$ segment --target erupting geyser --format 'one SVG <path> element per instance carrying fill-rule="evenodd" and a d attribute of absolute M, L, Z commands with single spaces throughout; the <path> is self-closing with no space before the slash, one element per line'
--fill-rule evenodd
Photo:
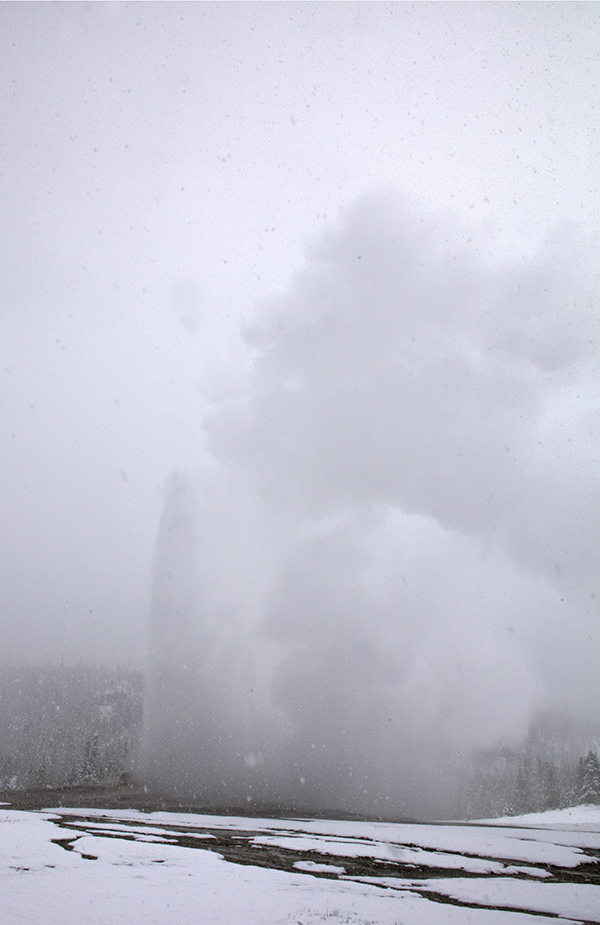
<path fill-rule="evenodd" d="M 271 549 L 265 539 L 268 515 L 236 498 L 231 484 L 214 476 L 178 472 L 170 480 L 160 528 L 154 566 L 152 624 L 142 757 L 144 778 L 153 788 L 207 807 L 236 808 L 247 806 L 304 811 L 347 811 L 393 816 L 416 810 L 426 795 L 429 812 L 439 812 L 452 789 L 452 758 L 440 767 L 443 749 L 407 718 L 399 682 L 405 675 L 408 659 L 378 595 L 367 591 L 369 559 L 360 545 L 376 527 L 372 516 L 361 525 L 350 516 L 318 526 L 295 525 L 297 533 L 271 522 Z"/>
<path fill-rule="evenodd" d="M 580 437 L 587 408 L 567 421 L 559 410 L 573 382 L 584 379 L 595 318 L 581 311 L 575 327 L 561 313 L 565 300 L 584 296 L 590 284 L 567 237 L 556 236 L 539 256 L 513 266 L 485 266 L 446 219 L 410 215 L 381 199 L 368 199 L 357 205 L 344 226 L 313 247 L 288 293 L 263 307 L 245 337 L 256 355 L 247 381 L 214 400 L 205 424 L 209 439 L 205 468 L 174 474 L 169 486 L 156 549 L 142 769 L 150 786 L 212 807 L 277 806 L 296 811 L 362 812 L 390 817 L 451 815 L 459 768 L 470 749 L 524 734 L 531 712 L 541 705 L 581 708 L 597 678 L 590 661 L 599 630 L 589 611 L 589 588 L 596 588 L 600 491 Z M 587 478 L 574 482 L 572 447 Z M 581 670 L 569 671 L 575 657 Z"/>

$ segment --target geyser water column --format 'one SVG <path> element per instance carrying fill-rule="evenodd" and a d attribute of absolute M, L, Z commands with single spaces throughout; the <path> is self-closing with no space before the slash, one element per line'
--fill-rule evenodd
<path fill-rule="evenodd" d="M 155 551 L 141 765 L 142 778 L 153 788 L 172 795 L 213 805 L 240 805 L 253 795 L 253 777 L 262 757 L 250 747 L 254 725 L 251 704 L 241 698 L 241 690 L 253 687 L 248 679 L 249 663 L 241 629 L 215 600 L 214 562 L 209 541 L 210 524 L 202 523 L 196 478 L 188 471 L 174 473 L 169 483 Z M 213 544 L 218 545 L 219 535 L 215 528 Z"/>
<path fill-rule="evenodd" d="M 159 528 L 154 561 L 150 629 L 144 713 L 144 726 L 141 761 L 143 778 L 160 789 L 189 785 L 188 747 L 196 734 L 197 713 L 194 695 L 196 674 L 195 629 L 198 613 L 197 562 L 198 540 L 195 520 L 196 508 L 193 484 L 188 474 L 176 472 L 171 479 Z"/>

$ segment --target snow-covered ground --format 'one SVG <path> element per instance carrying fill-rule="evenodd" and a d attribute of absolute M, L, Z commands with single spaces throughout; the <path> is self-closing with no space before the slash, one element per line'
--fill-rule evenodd
<path fill-rule="evenodd" d="M 542 925 L 555 921 L 600 923 L 600 807 L 580 807 L 538 815 L 466 824 L 393 824 L 316 820 L 278 820 L 134 811 L 65 809 L 26 813 L 0 807 L 0 925 L 102 925 L 152 923 L 171 925 L 309 925 L 320 922 L 365 925 Z"/>

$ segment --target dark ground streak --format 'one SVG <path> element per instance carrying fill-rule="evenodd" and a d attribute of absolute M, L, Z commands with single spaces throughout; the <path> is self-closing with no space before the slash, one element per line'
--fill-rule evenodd
<path fill-rule="evenodd" d="M 557 919 L 564 921 L 576 922 L 580 925 L 598 925 L 598 920 L 585 920 L 575 917 L 568 916 L 567 920 L 564 915 L 557 913 L 545 911 L 537 911 L 519 907 L 487 905 L 482 904 L 459 899 L 443 894 L 417 888 L 411 891 L 417 893 L 424 898 L 444 904 L 452 905 L 464 908 L 485 909 L 483 910 L 497 911 Z"/>
<path fill-rule="evenodd" d="M 74 851 L 73 844 L 76 840 L 77 842 L 77 837 L 67 839 L 51 839 L 51 842 L 61 847 L 67 851 Z M 82 858 L 92 860 L 98 860 L 97 856 L 95 856 L 78 852 Z M 87 831 L 86 834 L 90 834 Z"/>
<path fill-rule="evenodd" d="M 264 836 L 265 832 L 213 829 L 207 827 L 191 830 L 199 835 L 212 835 L 211 839 L 195 838 L 188 827 L 169 826 L 161 823 L 155 826 L 164 831 L 164 838 L 157 833 L 157 842 L 215 852 L 231 863 L 279 870 L 300 875 L 351 882 L 359 878 L 399 878 L 410 882 L 396 887 L 386 883 L 369 882 L 372 886 L 416 894 L 431 901 L 461 907 L 522 914 L 564 920 L 564 916 L 557 913 L 536 911 L 517 907 L 484 904 L 452 897 L 420 885 L 419 880 L 449 879 L 453 878 L 476 879 L 507 876 L 450 868 L 438 868 L 377 859 L 340 857 L 327 852 L 313 850 L 301 851 L 275 846 L 250 844 L 253 838 Z M 567 869 L 549 865 L 528 863 L 527 866 L 552 874 L 547 882 L 582 883 L 600 885 L 600 869 L 596 860 L 573 869 Z M 133 841 L 137 840 L 134 832 L 103 832 L 101 827 L 90 829 L 84 816 L 61 816 L 54 822 L 61 827 L 100 837 L 117 838 Z M 344 875 L 333 871 L 304 870 L 296 868 L 294 863 L 308 861 L 344 868 Z M 115 819 L 108 816 L 93 819 L 95 824 L 129 826 L 134 829 L 140 826 L 140 821 Z M 503 863 L 509 866 L 519 865 L 514 859 L 490 858 L 457 852 L 445 851 L 456 856 Z M 523 872 L 510 874 L 511 879 L 546 882 Z M 74 838 L 52 840 L 67 850 L 73 850 Z M 600 919 L 588 920 L 572 918 L 582 925 L 600 925 Z M 421 847 L 405 844 L 397 847 Z"/>

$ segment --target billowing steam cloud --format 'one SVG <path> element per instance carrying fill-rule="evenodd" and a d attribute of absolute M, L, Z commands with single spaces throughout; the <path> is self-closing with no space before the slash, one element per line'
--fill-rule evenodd
<path fill-rule="evenodd" d="M 568 229 L 558 230 L 535 257 L 495 264 L 484 239 L 472 243 L 445 215 L 419 215 L 381 198 L 368 198 L 307 252 L 306 264 L 285 293 L 262 306 L 244 336 L 255 357 L 246 385 L 216 401 L 206 422 L 211 460 L 200 474 L 176 473 L 169 487 L 156 552 L 144 773 L 152 785 L 216 806 L 253 804 L 373 813 L 443 815 L 450 806 L 458 768 L 470 749 L 524 734 L 531 712 L 544 704 L 592 716 L 600 691 L 594 656 L 600 642 L 597 599 L 600 504 L 598 453 L 598 324 L 586 246 Z"/>

